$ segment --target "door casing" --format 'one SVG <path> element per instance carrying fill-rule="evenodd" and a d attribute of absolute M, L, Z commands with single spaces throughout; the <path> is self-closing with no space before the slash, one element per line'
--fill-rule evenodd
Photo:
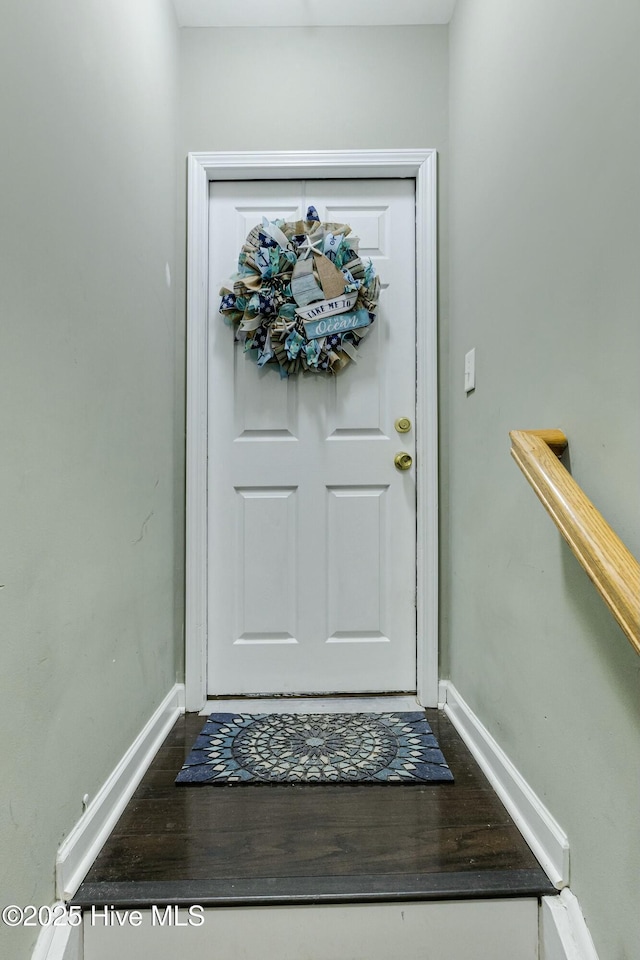
<path fill-rule="evenodd" d="M 186 710 L 200 711 L 207 698 L 207 411 L 208 367 L 207 335 L 209 314 L 208 266 L 209 210 L 209 181 L 217 180 L 413 178 L 416 185 L 416 403 L 420 413 L 416 425 L 417 537 L 417 697 L 422 706 L 436 706 L 438 697 L 438 448 L 437 425 L 437 234 L 436 151 L 432 149 L 396 150 L 190 153 L 188 157 L 187 285 L 187 375 L 185 657 Z"/>

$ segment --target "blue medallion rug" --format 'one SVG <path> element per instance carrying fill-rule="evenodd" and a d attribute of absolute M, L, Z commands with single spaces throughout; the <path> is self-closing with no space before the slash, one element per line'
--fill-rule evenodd
<path fill-rule="evenodd" d="M 453 781 L 453 777 L 423 712 L 396 713 L 312 714 L 262 714 L 212 713 L 208 719 L 176 780 L 177 784 L 241 785 L 246 784 L 351 784 L 355 783 L 416 784 Z"/>

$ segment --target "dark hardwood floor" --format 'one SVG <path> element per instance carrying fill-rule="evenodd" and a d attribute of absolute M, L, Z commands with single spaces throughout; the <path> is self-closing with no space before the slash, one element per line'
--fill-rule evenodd
<path fill-rule="evenodd" d="M 556 892 L 448 719 L 438 710 L 425 711 L 455 777 L 455 783 L 423 786 L 387 785 L 333 786 L 176 786 L 173 781 L 206 718 L 192 714 L 179 718 L 72 902 L 82 905 L 140 906 L 167 903 L 208 905 L 374 901 L 549 895 Z"/>

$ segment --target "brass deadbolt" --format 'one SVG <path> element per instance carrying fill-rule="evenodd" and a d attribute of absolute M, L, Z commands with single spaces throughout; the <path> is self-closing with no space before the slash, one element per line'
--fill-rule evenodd
<path fill-rule="evenodd" d="M 411 429 L 411 422 L 407 417 L 403 417 L 395 420 L 395 428 L 398 433 L 408 433 Z"/>

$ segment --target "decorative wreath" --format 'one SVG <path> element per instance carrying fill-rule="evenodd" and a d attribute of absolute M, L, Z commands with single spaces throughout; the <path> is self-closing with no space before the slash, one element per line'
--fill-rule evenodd
<path fill-rule="evenodd" d="M 221 289 L 220 312 L 228 324 L 234 326 L 236 339 L 244 343 L 244 351 L 253 351 L 258 365 L 277 364 L 281 378 L 303 371 L 336 373 L 355 358 L 356 349 L 374 321 L 380 286 L 371 260 L 358 255 L 358 238 L 351 236 L 351 227 L 344 224 L 320 222 L 316 209 L 310 205 L 305 220 L 293 222 L 263 220 L 250 231 L 239 255 L 238 271 Z"/>

